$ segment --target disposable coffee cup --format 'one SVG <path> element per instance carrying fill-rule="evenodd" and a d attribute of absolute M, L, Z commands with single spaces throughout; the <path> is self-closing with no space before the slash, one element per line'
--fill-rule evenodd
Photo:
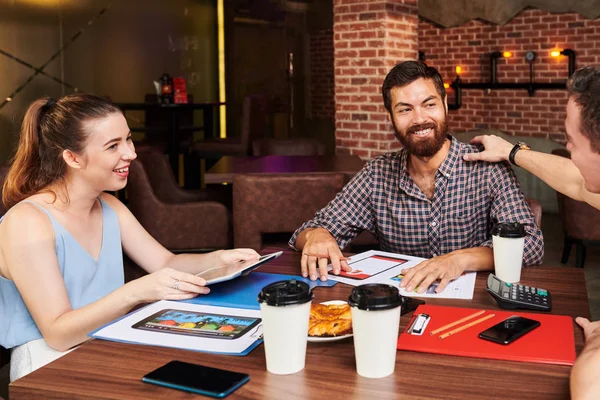
<path fill-rule="evenodd" d="M 363 377 L 372 378 L 381 378 L 389 375 L 394 372 L 396 357 L 396 349 L 399 331 L 402 297 L 396 287 L 385 284 L 365 284 L 354 288 L 349 297 L 348 302 L 351 307 L 355 354 L 357 373 Z"/>
<path fill-rule="evenodd" d="M 496 224 L 492 230 L 493 250 L 495 270 L 495 275 L 500 279 L 509 283 L 515 283 L 520 281 L 521 272 L 523 263 L 524 241 L 526 234 L 524 225 L 515 221 L 514 223 L 502 223 Z"/>
<path fill-rule="evenodd" d="M 264 287 L 258 295 L 260 305 L 263 328 L 263 336 L 267 370 L 274 374 L 293 374 L 303 369 L 305 365 L 306 350 L 311 301 L 314 297 L 309 285 L 305 282 L 294 280 L 287 280 L 272 283 Z"/>

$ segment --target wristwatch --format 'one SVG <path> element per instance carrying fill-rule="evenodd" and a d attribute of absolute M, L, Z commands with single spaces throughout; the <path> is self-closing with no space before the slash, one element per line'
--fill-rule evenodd
<path fill-rule="evenodd" d="M 531 150 L 531 147 L 524 142 L 518 141 L 514 146 L 509 154 L 509 160 L 513 165 L 518 166 L 516 163 L 514 158 L 516 154 L 519 150 Z"/>

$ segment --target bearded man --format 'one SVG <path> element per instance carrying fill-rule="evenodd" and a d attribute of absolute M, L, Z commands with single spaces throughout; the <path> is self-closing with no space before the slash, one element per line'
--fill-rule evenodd
<path fill-rule="evenodd" d="M 429 259 L 406 271 L 401 286 L 412 292 L 417 286 L 422 294 L 434 281 L 440 281 L 435 292 L 441 293 L 448 283 L 466 271 L 490 270 L 494 268 L 491 232 L 494 223 L 519 222 L 525 225 L 526 233 L 523 265 L 540 264 L 543 258 L 543 238 L 511 168 L 507 163 L 468 163 L 462 159 L 465 154 L 479 152 L 478 148 L 458 141 L 447 133 L 446 117 L 448 108 L 443 80 L 438 71 L 421 62 L 407 61 L 396 65 L 387 75 L 382 86 L 383 99 L 396 137 L 404 147 L 401 151 L 382 155 L 368 162 L 365 166 L 326 207 L 316 213 L 315 217 L 298 228 L 290 240 L 289 245 L 302 251 L 301 268 L 304 278 L 327 280 L 327 265 L 331 261 L 333 274 L 351 270 L 340 251 L 363 230 L 368 230 L 377 238 L 381 250 Z"/>

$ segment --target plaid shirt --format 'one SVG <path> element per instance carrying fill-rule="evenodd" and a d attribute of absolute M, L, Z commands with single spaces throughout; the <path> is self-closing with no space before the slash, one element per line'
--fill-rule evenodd
<path fill-rule="evenodd" d="M 523 259 L 523 265 L 541 264 L 544 251 L 542 231 L 535 225 L 533 215 L 521 191 L 513 171 L 507 163 L 465 162 L 462 158 L 463 154 L 477 152 L 478 148 L 458 141 L 451 136 L 452 141 L 449 153 L 435 174 L 435 192 L 432 200 L 428 199 L 413 181 L 407 169 L 408 154 L 405 150 L 380 156 L 368 162 L 365 166 L 326 207 L 316 213 L 315 217 L 296 230 L 289 242 L 293 248 L 297 237 L 303 229 L 321 227 L 327 229 L 334 237 L 342 250 L 363 230 L 368 230 L 377 237 L 381 250 L 427 258 L 431 258 L 460 249 L 482 246 L 492 247 L 491 229 L 496 222 L 524 222 L 527 233 Z"/>

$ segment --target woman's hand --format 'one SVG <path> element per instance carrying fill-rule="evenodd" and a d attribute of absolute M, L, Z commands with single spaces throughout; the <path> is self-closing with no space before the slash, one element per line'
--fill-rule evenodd
<path fill-rule="evenodd" d="M 132 293 L 137 303 L 150 302 L 160 300 L 181 300 L 193 298 L 201 294 L 207 294 L 211 290 L 205 286 L 206 282 L 203 278 L 184 272 L 170 268 L 162 268 L 152 273 L 128 283 L 131 287 Z"/>
<path fill-rule="evenodd" d="M 219 255 L 220 265 L 224 265 L 228 266 L 243 262 L 253 262 L 259 260 L 260 256 L 255 250 L 247 248 L 241 248 L 239 249 L 225 250 L 220 252 Z"/>

